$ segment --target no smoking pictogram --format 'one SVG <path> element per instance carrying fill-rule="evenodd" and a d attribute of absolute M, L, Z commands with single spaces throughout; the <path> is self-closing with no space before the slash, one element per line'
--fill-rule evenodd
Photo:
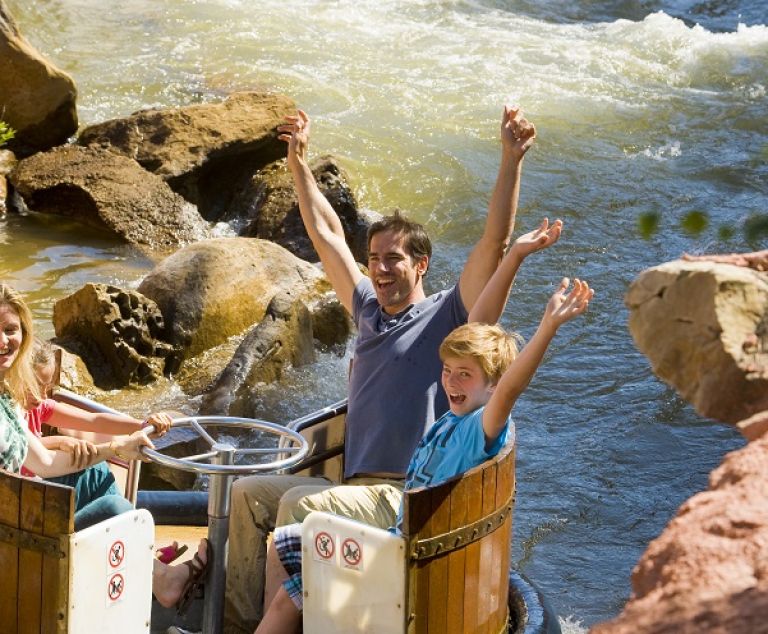
<path fill-rule="evenodd" d="M 362 561 L 362 547 L 355 539 L 347 538 L 342 544 L 341 553 L 346 567 L 359 568 Z"/>
<path fill-rule="evenodd" d="M 315 536 L 315 550 L 317 555 L 323 560 L 329 560 L 333 556 L 335 549 L 332 537 L 328 533 L 320 531 Z"/>
<path fill-rule="evenodd" d="M 125 583 L 123 575 L 118 572 L 110 577 L 107 590 L 109 599 L 113 602 L 118 600 L 121 596 L 123 592 Z"/>
<path fill-rule="evenodd" d="M 109 565 L 113 568 L 118 568 L 123 563 L 125 556 L 125 544 L 120 540 L 113 542 L 109 550 L 108 557 Z"/>

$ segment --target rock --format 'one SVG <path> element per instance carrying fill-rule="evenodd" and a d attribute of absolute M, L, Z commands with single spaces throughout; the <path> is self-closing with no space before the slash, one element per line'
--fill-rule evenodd
<path fill-rule="evenodd" d="M 0 94 L 0 118 L 16 130 L 15 138 L 8 143 L 9 147 L 20 156 L 26 156 L 66 142 L 68 138 L 76 132 L 78 125 L 76 106 L 77 90 L 71 77 L 46 60 L 23 36 L 4 2 L 0 0 Z"/>
<path fill-rule="evenodd" d="M 286 144 L 277 138 L 277 126 L 283 122 L 286 115 L 295 113 L 295 104 L 290 98 L 276 94 L 244 92 L 232 94 L 222 103 L 192 105 L 180 108 L 143 110 L 124 118 L 109 121 L 85 128 L 77 141 L 83 145 L 97 145 L 134 159 L 146 169 L 164 178 L 175 191 L 196 205 L 205 219 L 216 221 L 229 206 L 235 184 L 269 163 L 286 154 Z"/>
<path fill-rule="evenodd" d="M 726 633 L 760 634 L 768 632 L 768 489 L 768 436 L 764 435 L 738 451 L 731 452 L 711 475 L 708 490 L 696 495 L 684 504 L 662 534 L 649 545 L 632 574 L 632 597 L 618 618 L 590 630 L 595 634 Z"/>
<path fill-rule="evenodd" d="M 57 363 L 59 375 L 58 385 L 79 395 L 93 398 L 98 395 L 101 391 L 96 388 L 94 380 L 84 360 L 78 355 L 57 345 Z"/>
<path fill-rule="evenodd" d="M 266 167 L 248 179 L 247 183 L 239 189 L 225 217 L 226 220 L 241 219 L 244 224 L 239 231 L 240 235 L 268 239 L 284 247 L 297 256 L 315 263 L 319 258 L 308 236 L 301 218 L 292 178 L 285 162 L 281 160 Z M 325 156 L 313 162 L 311 168 L 320 189 L 340 218 L 347 242 L 356 260 L 360 262 L 367 262 L 367 231 L 371 223 L 381 217 L 360 213 L 346 175 L 333 157 Z"/>
<path fill-rule="evenodd" d="M 268 307 L 264 319 L 246 335 L 230 362 L 218 378 L 214 386 L 204 397 L 200 412 L 209 415 L 254 416 L 250 403 L 255 385 L 260 382 L 271 382 L 279 379 L 286 363 L 291 363 L 294 367 L 311 363 L 315 358 L 313 345 L 312 322 L 306 306 L 289 292 L 281 292 L 273 298 Z"/>
<path fill-rule="evenodd" d="M 7 209 L 8 188 L 7 181 L 7 176 L 15 166 L 17 162 L 15 155 L 9 150 L 0 150 L 0 215 L 5 213 Z"/>
<path fill-rule="evenodd" d="M 189 358 L 223 343 L 230 337 L 243 333 L 246 329 L 262 320 L 273 297 L 281 292 L 290 291 L 293 296 L 311 306 L 331 292 L 330 285 L 317 268 L 297 258 L 281 247 L 265 240 L 242 238 L 219 238 L 187 246 L 162 261 L 140 284 L 138 291 L 156 302 L 168 324 L 170 341 L 183 349 L 185 358 Z"/>
<path fill-rule="evenodd" d="M 85 360 L 97 386 L 106 389 L 126 386 L 132 383 L 145 384 L 158 379 L 176 367 L 179 352 L 167 342 L 163 317 L 155 303 L 136 292 L 101 284 L 87 284 L 77 292 L 56 302 L 54 306 L 53 320 L 56 334 L 56 344 L 80 356 Z"/>
<path fill-rule="evenodd" d="M 749 441 L 755 440 L 765 435 L 768 431 L 768 411 L 764 411 L 756 414 L 745 420 L 738 422 L 736 426 L 745 438 Z"/>
<path fill-rule="evenodd" d="M 638 349 L 648 357 L 655 373 L 672 386 L 704 416 L 735 423 L 768 408 L 768 276 L 752 269 L 708 262 L 687 262 L 679 260 L 645 270 L 631 285 L 624 301 L 630 310 L 629 327 Z"/>
<path fill-rule="evenodd" d="M 135 161 L 98 148 L 84 148 L 77 146 L 63 146 L 20 161 L 11 175 L 11 182 L 30 210 L 71 217 L 83 223 L 111 233 L 130 243 L 155 248 L 174 246 L 204 238 L 208 235 L 208 228 L 193 206 L 172 191 L 162 179 L 145 171 Z"/>

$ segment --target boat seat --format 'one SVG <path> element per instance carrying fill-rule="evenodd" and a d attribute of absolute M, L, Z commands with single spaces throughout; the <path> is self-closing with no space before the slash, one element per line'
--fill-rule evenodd
<path fill-rule="evenodd" d="M 343 632 L 374 632 L 378 634 L 400 634 L 506 632 L 509 620 L 508 603 L 510 554 L 515 483 L 515 435 L 510 433 L 510 439 L 498 455 L 462 475 L 434 487 L 414 489 L 403 494 L 403 534 L 399 535 L 327 513 L 313 512 L 305 519 L 302 530 L 304 601 L 304 634 Z"/>
<path fill-rule="evenodd" d="M 80 531 L 74 532 L 75 495 L 72 488 L 61 485 L 0 472 L 0 568 L 3 578 L 0 601 L 0 630 L 5 633 L 52 633 L 90 634 L 100 632 L 131 634 L 150 631 L 154 527 L 151 515 L 145 510 L 136 510 L 119 515 Z"/>

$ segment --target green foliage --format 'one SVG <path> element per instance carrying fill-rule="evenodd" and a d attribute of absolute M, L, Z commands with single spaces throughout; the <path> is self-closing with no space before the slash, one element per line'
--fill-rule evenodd
<path fill-rule="evenodd" d="M 15 130 L 6 123 L 0 119 L 0 148 L 4 145 L 10 140 L 14 138 L 15 134 Z"/>
<path fill-rule="evenodd" d="M 700 211 L 691 211 L 684 216 L 681 221 L 681 226 L 684 232 L 688 233 L 690 235 L 696 236 L 702 233 L 707 228 L 709 221 L 707 214 Z"/>
<path fill-rule="evenodd" d="M 644 239 L 648 240 L 655 234 L 658 229 L 660 221 L 660 214 L 657 212 L 644 212 L 638 218 L 638 229 L 640 234 Z"/>

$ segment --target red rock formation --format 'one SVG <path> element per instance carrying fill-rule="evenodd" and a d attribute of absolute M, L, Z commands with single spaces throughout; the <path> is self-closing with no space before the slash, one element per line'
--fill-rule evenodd
<path fill-rule="evenodd" d="M 663 633 L 758 634 L 768 633 L 768 433 L 764 432 L 744 448 L 728 454 L 721 465 L 711 473 L 708 490 L 696 495 L 682 505 L 677 514 L 661 535 L 649 545 L 632 574 L 633 595 L 618 618 L 592 628 L 593 634 L 659 634 Z"/>

